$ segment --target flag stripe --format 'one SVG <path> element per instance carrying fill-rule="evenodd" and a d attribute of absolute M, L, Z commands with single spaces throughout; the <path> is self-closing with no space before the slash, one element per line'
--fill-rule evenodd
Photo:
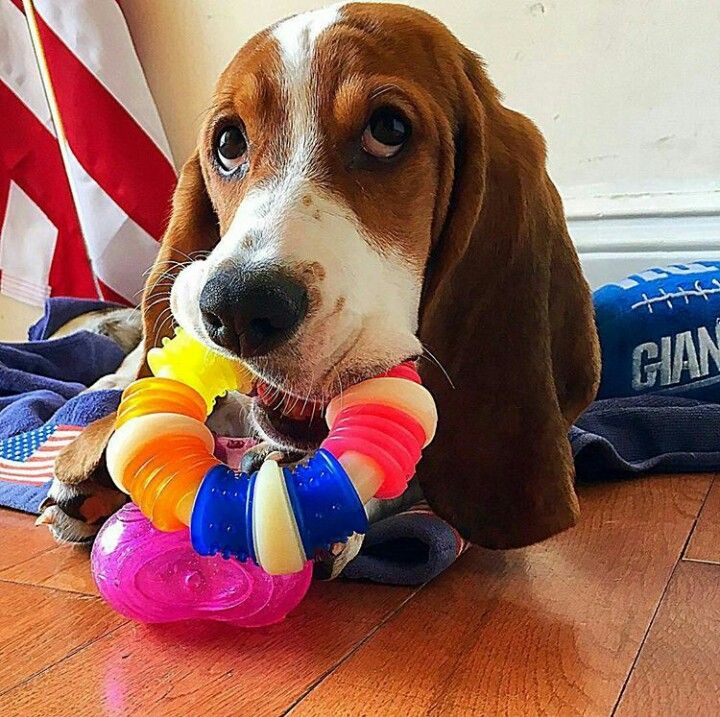
<path fill-rule="evenodd" d="M 51 461 L 44 465 L 32 467 L 28 466 L 24 463 L 14 463 L 0 459 L 0 471 L 8 475 L 26 475 L 30 476 L 37 475 L 45 475 L 52 472 L 54 461 Z"/>
<path fill-rule="evenodd" d="M 0 47 L 4 49 L 0 55 L 0 81 L 7 85 L 11 90 L 32 112 L 50 133 L 54 135 L 54 127 L 45 94 L 25 16 L 23 10 L 14 4 L 0 0 Z"/>
<path fill-rule="evenodd" d="M 25 286 L 16 280 L 12 274 L 5 269 L 0 278 L 0 291 L 5 295 L 35 306 L 43 306 L 50 293 L 49 287 L 41 287 L 37 286 L 31 289 Z"/>
<path fill-rule="evenodd" d="M 107 301 L 128 305 L 128 304 L 137 305 L 140 301 L 141 293 L 139 294 L 130 301 L 103 282 L 101 277 L 99 280 L 99 284 L 103 299 Z"/>
<path fill-rule="evenodd" d="M 172 157 L 157 109 L 153 101 L 119 3 L 115 0 L 34 0 L 34 5 L 38 14 L 70 51 L 108 91 L 152 140 L 167 160 L 172 164 Z"/>
<path fill-rule="evenodd" d="M 94 179 L 76 158 L 71 148 L 66 146 L 66 167 L 80 210 L 80 222 L 88 247 L 95 272 L 102 281 L 135 304 L 143 288 L 145 271 L 153 264 L 159 248 L 158 243 L 123 211 Z M 132 260 L 129 265 L 128 258 Z"/>
<path fill-rule="evenodd" d="M 52 476 L 45 477 L 31 478 L 27 478 L 11 476 L 8 475 L 7 477 L 0 475 L 0 479 L 3 480 L 21 485 L 34 486 L 42 485 L 53 479 Z"/>
<path fill-rule="evenodd" d="M 4 83 L 0 82 L 0 115 L 3 119 L 3 138 L 0 144 L 0 161 L 4 164 L 7 174 L 3 181 L 13 180 L 43 212 L 59 231 L 48 282 L 56 294 L 89 298 L 94 298 L 98 296 L 67 179 L 57 141 L 29 109 Z"/>
<path fill-rule="evenodd" d="M 156 240 L 162 236 L 169 214 L 171 194 L 175 184 L 175 174 L 173 168 L 154 143 L 128 113 L 69 50 L 51 29 L 38 16 L 38 27 L 68 142 L 77 160 L 122 210 Z M 88 125 L 88 112 L 92 113 L 92 132 Z"/>

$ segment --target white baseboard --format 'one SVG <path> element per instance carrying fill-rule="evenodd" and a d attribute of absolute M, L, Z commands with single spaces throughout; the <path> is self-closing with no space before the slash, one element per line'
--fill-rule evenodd
<path fill-rule="evenodd" d="M 720 193 L 712 191 L 707 193 L 628 195 L 615 195 L 582 201 L 566 200 L 565 205 L 569 230 L 578 250 L 584 271 L 592 288 L 620 279 L 628 274 L 654 266 L 705 260 L 720 260 Z"/>

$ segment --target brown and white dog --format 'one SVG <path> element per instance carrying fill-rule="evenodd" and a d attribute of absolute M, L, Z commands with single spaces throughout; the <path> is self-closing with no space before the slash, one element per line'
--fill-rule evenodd
<path fill-rule="evenodd" d="M 351 3 L 293 16 L 256 35 L 241 49 L 220 77 L 194 153 L 183 168 L 174 199 L 172 217 L 144 296 L 145 350 L 157 344 L 175 322 L 223 354 L 243 358 L 265 381 L 265 397 L 252 400 L 252 424 L 267 441 L 286 450 L 310 450 L 323 438 L 322 422 L 296 404 L 318 406 L 347 386 L 415 355 L 433 357 L 420 363 L 424 379 L 437 400 L 440 418 L 437 436 L 420 465 L 419 480 L 430 505 L 473 542 L 492 548 L 512 548 L 538 541 L 573 525 L 579 516 L 567 429 L 594 396 L 598 378 L 598 350 L 589 292 L 566 228 L 560 197 L 545 171 L 545 143 L 529 119 L 504 107 L 480 60 L 431 15 L 401 5 Z M 63 512 L 63 491 L 71 484 L 74 496 L 94 494 L 108 482 L 102 458 L 113 417 L 92 425 L 58 460 L 54 510 Z"/>

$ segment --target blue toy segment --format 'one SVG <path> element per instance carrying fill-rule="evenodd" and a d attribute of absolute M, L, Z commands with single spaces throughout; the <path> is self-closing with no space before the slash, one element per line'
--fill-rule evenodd
<path fill-rule="evenodd" d="M 720 401 L 720 262 L 706 261 L 649 269 L 598 289 L 594 293 L 595 312 L 602 353 L 602 373 L 598 399 L 662 392 L 714 402 Z"/>
<path fill-rule="evenodd" d="M 320 449 L 307 460 L 291 468 L 283 469 L 288 493 L 306 556 L 311 559 L 318 549 L 327 549 L 332 544 L 345 541 L 354 532 L 367 533 L 368 522 L 364 507 L 353 485 L 344 469 L 330 452 Z"/>
<path fill-rule="evenodd" d="M 293 467 L 283 469 L 286 487 L 306 556 L 311 559 L 318 549 L 327 549 L 334 543 L 343 542 L 354 532 L 365 533 L 369 527 L 364 507 L 346 472 L 330 452 L 320 449 L 306 461 Z M 190 535 L 194 550 L 201 555 L 222 554 L 224 558 L 235 557 L 242 561 L 250 559 L 257 563 L 253 542 L 252 508 L 256 473 L 249 475 L 235 471 L 224 465 L 218 465 L 210 469 L 204 478 L 196 496 L 191 517 Z"/>
<path fill-rule="evenodd" d="M 252 506 L 255 476 L 237 472 L 225 465 L 219 465 L 211 468 L 205 476 L 196 496 L 191 517 L 190 535 L 194 550 L 201 555 L 214 555 L 220 552 L 224 558 L 234 557 L 243 562 L 249 559 L 256 561 L 252 537 Z"/>

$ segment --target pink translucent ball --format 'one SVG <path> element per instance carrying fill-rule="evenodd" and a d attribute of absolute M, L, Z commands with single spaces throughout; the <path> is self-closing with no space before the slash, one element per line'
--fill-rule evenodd
<path fill-rule="evenodd" d="M 245 627 L 257 627 L 279 622 L 302 601 L 309 587 L 312 574 L 312 564 L 308 561 L 301 572 L 282 576 L 271 576 L 252 563 L 196 555 L 191 545 L 188 530 L 165 532 L 155 529 L 133 504 L 128 504 L 106 522 L 96 538 L 91 557 L 93 575 L 102 596 L 115 610 L 129 618 L 145 623 L 158 623 L 185 620 L 218 620 Z"/>

